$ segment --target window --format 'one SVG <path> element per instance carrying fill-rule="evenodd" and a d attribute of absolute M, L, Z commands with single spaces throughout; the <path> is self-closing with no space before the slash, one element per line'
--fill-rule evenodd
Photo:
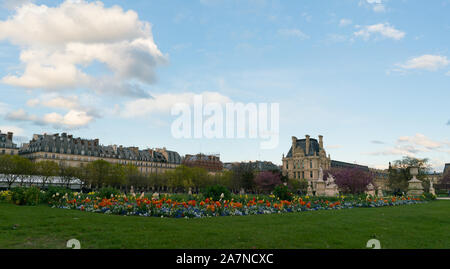
<path fill-rule="evenodd" d="M 310 164 L 310 168 L 313 168 L 313 161 L 311 159 Z"/>
<path fill-rule="evenodd" d="M 312 180 L 313 176 L 313 171 L 311 171 L 310 173 L 310 177 Z"/>

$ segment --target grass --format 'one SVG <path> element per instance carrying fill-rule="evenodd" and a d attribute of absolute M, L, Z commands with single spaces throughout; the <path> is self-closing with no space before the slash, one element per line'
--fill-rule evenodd
<path fill-rule="evenodd" d="M 44 206 L 29 207 L 0 203 L 0 249 L 24 248 L 29 249 L 40 248 L 44 249 L 66 248 L 66 241 L 73 238 L 79 239 L 82 248 L 167 248 L 188 249 L 229 248 L 252 249 L 281 248 L 298 249 L 311 248 L 318 249 L 365 248 L 368 240 L 374 238 L 379 239 L 383 248 L 402 248 L 413 249 L 436 248 L 450 248 L 450 201 L 436 201 L 431 203 L 396 207 L 374 208 L 364 208 L 341 210 L 306 212 L 277 215 L 267 215 L 236 217 L 223 217 L 200 219 L 166 219 L 147 217 L 130 217 L 81 212 L 74 210 L 55 209 Z"/>

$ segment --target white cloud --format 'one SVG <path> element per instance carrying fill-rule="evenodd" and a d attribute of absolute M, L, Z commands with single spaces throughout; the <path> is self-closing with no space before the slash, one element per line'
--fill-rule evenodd
<path fill-rule="evenodd" d="M 339 26 L 343 27 L 346 26 L 350 25 L 352 24 L 352 20 L 348 19 L 344 19 L 346 18 L 342 19 L 339 21 Z"/>
<path fill-rule="evenodd" d="M 3 0 L 2 2 L 2 6 L 8 9 L 14 9 L 28 3 L 34 2 L 34 0 Z"/>
<path fill-rule="evenodd" d="M 190 105 L 194 104 L 194 96 L 197 94 L 190 92 L 185 92 L 187 93 L 171 94 L 172 93 L 154 95 L 154 98 L 144 98 L 131 101 L 126 103 L 124 109 L 118 113 L 122 116 L 129 118 L 143 116 L 155 113 L 170 113 L 171 109 L 178 103 L 186 103 Z M 231 102 L 230 98 L 221 94 L 217 92 L 204 92 L 199 95 L 203 95 L 203 104 L 210 103 L 216 103 L 223 104 Z"/>
<path fill-rule="evenodd" d="M 304 33 L 299 29 L 295 29 L 296 28 L 292 29 L 279 29 L 278 32 L 279 35 L 289 37 L 294 37 L 299 38 L 303 40 L 304 39 L 309 39 L 309 36 Z"/>
<path fill-rule="evenodd" d="M 406 145 L 400 146 L 398 145 L 391 148 L 386 149 L 382 151 L 374 152 L 368 154 L 371 155 L 389 155 L 406 156 L 413 157 L 417 154 L 421 152 L 421 150 L 411 145 Z"/>
<path fill-rule="evenodd" d="M 417 134 L 413 136 L 403 136 L 398 138 L 394 146 L 381 151 L 369 153 L 371 155 L 390 155 L 405 156 L 416 157 L 420 153 L 450 153 L 450 143 L 445 141 L 436 141 L 429 138 L 422 134 Z"/>
<path fill-rule="evenodd" d="M 421 134 L 416 134 L 416 135 L 412 137 L 406 136 L 400 137 L 398 140 L 399 143 L 411 143 L 417 145 L 422 146 L 430 150 L 436 149 L 442 147 L 444 143 L 440 142 L 434 141 L 426 137 L 425 135 Z"/>
<path fill-rule="evenodd" d="M 422 69 L 431 71 L 435 71 L 439 69 L 443 68 L 449 65 L 450 64 L 450 60 L 448 60 L 446 56 L 434 55 L 426 54 L 428 55 L 424 55 L 410 59 L 406 63 L 402 64 L 397 64 L 397 67 L 398 66 L 405 69 Z"/>
<path fill-rule="evenodd" d="M 45 95 L 42 99 L 37 98 L 31 99 L 27 101 L 27 105 L 31 107 L 35 107 L 39 105 L 50 108 L 71 109 L 80 109 L 81 106 L 79 100 L 78 96 L 67 96 L 69 97 L 61 96 L 53 96 Z"/>
<path fill-rule="evenodd" d="M 8 126 L 2 125 L 1 127 L 0 125 L 0 130 L 2 133 L 13 132 L 14 135 L 23 135 L 24 131 L 22 128 L 15 126 Z"/>
<path fill-rule="evenodd" d="M 386 7 L 385 4 L 386 0 L 361 0 L 359 3 L 360 6 L 363 6 L 370 7 L 373 11 L 378 12 L 384 12 L 386 11 Z"/>
<path fill-rule="evenodd" d="M 19 121 L 30 122 L 37 125 L 51 125 L 55 128 L 71 129 L 83 127 L 89 124 L 95 118 L 84 111 L 73 110 L 69 110 L 66 114 L 63 115 L 55 112 L 46 114 L 41 117 L 36 115 L 31 115 L 22 109 L 9 113 L 5 118 L 9 120 Z"/>
<path fill-rule="evenodd" d="M 3 82 L 11 85 L 29 88 L 41 88 L 49 90 L 55 90 L 79 87 L 87 87 L 103 93 L 105 89 L 96 90 L 98 86 L 104 85 L 106 80 L 119 86 L 108 92 L 136 95 L 136 88 L 129 81 L 135 80 L 145 83 L 153 83 L 156 78 L 155 71 L 156 67 L 167 62 L 167 56 L 163 55 L 153 40 L 150 23 L 139 20 L 137 13 L 133 11 L 125 11 L 118 6 L 106 7 L 100 2 L 87 2 L 83 0 L 67 0 L 60 5 L 52 8 L 44 5 L 29 4 L 18 7 L 13 16 L 4 21 L 0 21 L 0 40 L 8 40 L 12 43 L 21 47 L 20 60 L 26 65 L 23 74 L 9 74 L 3 78 Z M 82 69 L 95 62 L 99 62 L 105 65 L 113 74 L 109 77 L 93 77 Z M 142 91 L 138 91 L 138 96 L 143 96 Z"/>
<path fill-rule="evenodd" d="M 380 23 L 378 24 L 371 25 L 365 26 L 357 26 L 360 30 L 356 32 L 354 32 L 354 36 L 364 38 L 362 39 L 368 40 L 374 35 L 379 35 L 383 37 L 392 39 L 396 40 L 400 40 L 405 37 L 405 33 L 401 31 L 394 28 L 394 27 L 387 23 Z"/>

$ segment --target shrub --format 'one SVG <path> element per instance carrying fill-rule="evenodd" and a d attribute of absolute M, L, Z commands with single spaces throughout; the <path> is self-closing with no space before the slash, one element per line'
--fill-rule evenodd
<path fill-rule="evenodd" d="M 204 189 L 203 193 L 204 197 L 208 198 L 212 198 L 215 201 L 219 201 L 221 198 L 222 193 L 224 196 L 222 200 L 230 200 L 231 198 L 231 193 L 226 187 L 219 185 L 214 185 L 216 186 L 211 186 Z"/>
<path fill-rule="evenodd" d="M 35 187 L 25 188 L 23 187 L 20 187 L 12 189 L 11 193 L 11 200 L 14 204 L 19 205 L 25 205 L 34 206 L 39 204 L 40 200 L 41 193 L 39 188 Z"/>
<path fill-rule="evenodd" d="M 436 200 L 437 197 L 434 195 L 430 193 L 424 193 L 423 195 L 425 200 L 431 201 L 432 200 Z"/>
<path fill-rule="evenodd" d="M 0 201 L 11 201 L 11 195 L 12 195 L 11 191 L 7 190 L 5 191 L 1 191 L 0 194 Z"/>
<path fill-rule="evenodd" d="M 290 191 L 288 187 L 282 184 L 283 185 L 280 185 L 276 186 L 273 192 L 274 195 L 281 200 L 283 200 L 292 201 L 293 197 L 293 195 Z"/>
<path fill-rule="evenodd" d="M 343 193 L 350 194 L 357 194 L 364 193 L 366 190 L 368 185 L 371 183 L 373 184 L 373 177 L 371 173 L 364 171 L 360 169 L 352 168 L 340 168 L 336 169 L 333 169 L 330 171 L 334 178 L 336 184 Z"/>
<path fill-rule="evenodd" d="M 112 194 L 113 195 L 115 196 L 120 194 L 122 193 L 118 190 L 114 188 L 110 187 L 104 187 L 106 188 L 101 188 L 98 193 L 99 197 L 102 198 L 111 198 Z"/>
<path fill-rule="evenodd" d="M 72 191 L 69 189 L 62 187 L 49 186 L 42 200 L 46 203 L 58 201 L 59 199 L 67 193 L 70 194 Z"/>
<path fill-rule="evenodd" d="M 265 193 L 267 193 L 273 190 L 276 186 L 281 184 L 281 177 L 279 173 L 275 173 L 268 171 L 263 171 L 258 174 L 255 179 L 255 182 L 259 190 Z"/>

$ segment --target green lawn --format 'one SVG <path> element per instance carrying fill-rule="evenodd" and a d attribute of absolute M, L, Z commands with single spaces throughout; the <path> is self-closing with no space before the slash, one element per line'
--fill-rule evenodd
<path fill-rule="evenodd" d="M 162 219 L 158 218 L 114 216 L 60 209 L 53 209 L 45 206 L 31 207 L 22 207 L 0 202 L 0 248 L 65 248 L 67 240 L 74 238 L 79 239 L 82 248 L 184 248 L 188 249 L 221 248 L 297 248 L 364 248 L 369 239 L 375 238 L 381 241 L 382 248 L 450 248 L 450 201 L 436 201 L 425 204 L 380 208 L 369 208 L 293 213 L 289 214 L 234 217 L 222 217 L 202 219 Z"/>

